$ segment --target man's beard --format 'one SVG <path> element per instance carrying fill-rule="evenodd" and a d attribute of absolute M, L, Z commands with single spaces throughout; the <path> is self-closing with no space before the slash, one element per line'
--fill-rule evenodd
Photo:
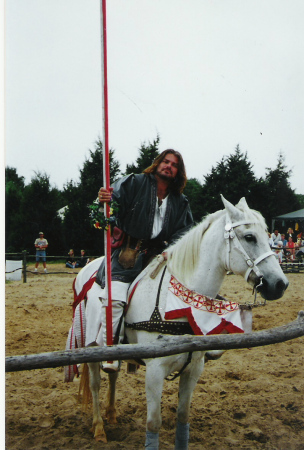
<path fill-rule="evenodd" d="M 171 172 L 167 174 L 161 171 L 156 171 L 156 175 L 160 178 L 166 181 L 174 182 L 173 181 L 174 179 Z"/>

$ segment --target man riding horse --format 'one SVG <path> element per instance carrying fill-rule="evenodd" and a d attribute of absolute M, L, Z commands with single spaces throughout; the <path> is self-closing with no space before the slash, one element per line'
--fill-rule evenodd
<path fill-rule="evenodd" d="M 164 150 L 156 159 L 151 166 L 144 170 L 142 174 L 131 174 L 116 182 L 110 192 L 103 187 L 99 191 L 98 196 L 101 204 L 108 203 L 112 200 L 118 203 L 117 224 L 121 231 L 117 240 L 119 246 L 113 250 L 111 267 L 112 281 L 112 307 L 113 329 L 113 343 L 121 342 L 124 337 L 122 316 L 127 297 L 127 291 L 130 284 L 154 256 L 161 253 L 166 260 L 166 247 L 174 242 L 193 226 L 193 218 L 187 198 L 182 194 L 187 181 L 184 163 L 180 153 L 172 149 Z M 98 271 L 96 282 L 104 289 L 105 287 L 105 262 L 103 261 Z M 106 300 L 102 298 L 103 305 L 102 310 L 103 338 L 104 346 L 107 341 L 106 336 Z M 117 371 L 119 367 L 118 360 L 111 363 L 103 363 L 103 370 L 107 372 Z"/>

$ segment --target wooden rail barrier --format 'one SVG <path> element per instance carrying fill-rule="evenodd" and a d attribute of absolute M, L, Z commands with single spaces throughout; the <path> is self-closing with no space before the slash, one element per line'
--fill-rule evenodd
<path fill-rule="evenodd" d="M 123 360 L 152 358 L 194 351 L 220 350 L 224 350 L 255 347 L 269 345 L 286 341 L 303 336 L 304 334 L 304 311 L 300 311 L 296 320 L 286 325 L 274 328 L 246 334 L 233 334 L 202 336 L 168 336 L 160 335 L 157 340 L 149 344 L 131 344 L 119 345 L 111 347 L 89 347 L 66 351 L 60 351 L 30 355 L 12 356 L 6 358 L 5 367 L 5 372 L 11 372 L 47 368 L 52 368 L 88 362 L 94 362 L 110 360 Z"/>

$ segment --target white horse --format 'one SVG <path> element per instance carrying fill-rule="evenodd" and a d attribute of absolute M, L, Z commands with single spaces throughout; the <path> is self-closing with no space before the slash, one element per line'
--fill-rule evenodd
<path fill-rule="evenodd" d="M 166 301 L 171 274 L 186 288 L 196 293 L 216 299 L 227 270 L 245 277 L 247 282 L 259 291 L 264 299 L 273 300 L 280 298 L 288 286 L 288 282 L 268 244 L 267 227 L 261 214 L 249 208 L 244 197 L 235 207 L 222 197 L 225 209 L 208 216 L 167 250 L 168 257 L 166 274 L 161 269 L 155 278 L 149 277 L 158 263 L 154 260 L 148 267 L 134 294 L 125 318 L 125 324 L 132 324 L 149 321 L 155 307 L 157 293 L 162 278 L 159 300 L 159 311 L 163 321 L 166 307 Z M 182 354 L 144 360 L 146 367 L 146 381 L 145 385 L 147 402 L 146 442 L 145 447 L 154 450 L 158 449 L 158 435 L 161 425 L 161 401 L 164 379 L 175 371 L 180 372 L 179 394 L 175 446 L 175 450 L 184 450 L 188 449 L 189 431 L 189 416 L 192 394 L 204 367 L 204 352 L 193 352 L 191 362 L 188 361 L 189 354 Z M 89 363 L 90 384 L 93 400 L 93 428 L 95 439 L 107 442 L 99 407 L 100 363 Z M 129 343 L 148 343 L 156 339 L 161 332 L 151 332 L 126 327 L 126 335 Z M 115 406 L 115 385 L 117 373 L 109 374 L 108 406 L 106 413 L 109 422 L 116 423 Z M 100 266 L 101 257 L 81 270 L 76 279 L 75 292 L 79 293 L 85 283 Z M 94 296 L 98 296 L 99 286 L 95 284 L 87 294 L 87 312 Z M 87 315 L 86 325 L 87 331 L 90 327 L 90 318 L 101 313 L 96 311 Z M 174 321 L 188 321 L 184 317 Z"/>

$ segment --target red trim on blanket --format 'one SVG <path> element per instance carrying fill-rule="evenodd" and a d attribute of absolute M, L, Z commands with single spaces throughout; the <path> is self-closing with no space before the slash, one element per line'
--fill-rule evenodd
<path fill-rule="evenodd" d="M 124 311 L 124 314 L 126 314 L 131 302 L 133 296 L 137 287 L 138 287 L 138 285 L 141 280 L 140 280 L 133 286 L 132 290 L 129 295 L 127 300 L 127 304 Z"/>
<path fill-rule="evenodd" d="M 75 310 L 76 308 L 81 301 L 86 298 L 86 296 L 87 292 L 91 289 L 96 279 L 96 276 L 97 270 L 91 277 L 83 286 L 81 292 L 77 295 L 75 288 L 75 285 L 76 277 L 73 283 L 74 299 L 74 301 L 72 305 L 73 309 L 73 316 L 74 318 Z"/>
<path fill-rule="evenodd" d="M 166 312 L 164 316 L 166 320 L 171 320 L 183 317 L 186 317 L 195 335 L 201 335 L 203 334 L 201 330 L 196 323 L 192 314 L 191 307 L 187 307 L 182 309 L 174 310 Z"/>
<path fill-rule="evenodd" d="M 71 380 L 71 369 L 73 366 L 73 371 L 76 376 L 79 377 L 79 373 L 77 365 L 76 365 L 71 366 L 70 364 L 68 371 L 69 369 L 69 380 Z M 70 349 L 74 348 L 73 347 L 73 339 L 75 339 L 75 347 L 77 347 L 77 343 L 75 338 L 73 326 L 72 325 L 71 334 L 70 345 Z"/>
<path fill-rule="evenodd" d="M 232 323 L 222 318 L 221 321 L 221 323 L 215 328 L 209 332 L 208 331 L 207 335 L 220 334 L 225 330 L 226 331 L 230 334 L 233 333 L 244 333 L 244 330 L 243 330 L 236 326 Z"/>
<path fill-rule="evenodd" d="M 169 311 L 165 313 L 165 320 L 172 320 L 183 317 L 186 317 L 195 335 L 202 335 L 204 334 L 200 328 L 197 324 L 192 314 L 191 307 L 187 307 L 189 308 L 184 308 L 176 310 Z M 216 334 L 220 334 L 225 330 L 229 333 L 244 333 L 244 331 L 230 322 L 222 318 L 220 324 L 211 331 L 207 333 L 207 335 Z"/>

